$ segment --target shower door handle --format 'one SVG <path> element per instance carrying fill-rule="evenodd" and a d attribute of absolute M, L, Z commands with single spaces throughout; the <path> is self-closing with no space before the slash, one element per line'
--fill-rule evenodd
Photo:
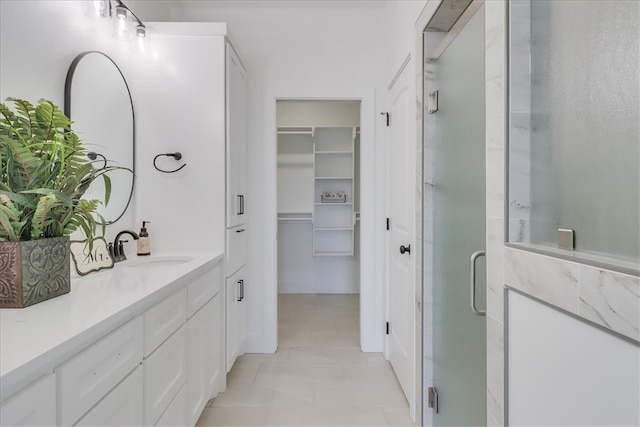
<path fill-rule="evenodd" d="M 476 292 L 476 260 L 482 256 L 486 256 L 486 251 L 476 251 L 471 255 L 470 260 L 469 274 L 470 284 L 470 306 L 473 313 L 477 315 L 482 316 L 486 315 L 486 311 L 478 310 L 476 306 L 475 296 Z"/>

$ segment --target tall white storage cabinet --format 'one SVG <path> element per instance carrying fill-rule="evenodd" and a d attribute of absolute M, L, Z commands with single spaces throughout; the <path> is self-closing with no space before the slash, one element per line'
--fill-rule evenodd
<path fill-rule="evenodd" d="M 243 348 L 246 325 L 246 299 L 250 291 L 245 279 L 247 234 L 247 126 L 246 71 L 236 48 L 229 39 L 226 23 L 151 23 L 147 24 L 149 31 L 147 51 L 136 55 L 133 66 L 132 91 L 136 108 L 137 143 L 136 152 L 136 216 L 153 222 L 155 228 L 151 230 L 152 252 L 225 252 L 224 273 L 225 284 L 219 301 L 194 317 L 191 335 L 196 336 L 204 330 L 216 310 L 222 310 L 220 335 L 225 345 L 219 345 L 222 370 L 226 372 Z M 186 164 L 179 172 L 167 174 L 158 172 L 153 168 L 153 159 L 159 153 L 177 152 L 183 153 L 180 162 L 165 158 L 158 159 L 159 166 L 171 170 Z M 194 420 L 202 403 L 189 399 L 190 420 Z M 190 364 L 205 364 L 207 360 L 193 359 Z M 194 389 L 207 388 L 208 384 L 200 384 Z M 210 348 L 203 346 L 200 351 L 211 352 Z"/>
<path fill-rule="evenodd" d="M 247 312 L 246 293 L 247 287 L 246 276 L 247 232 L 246 212 L 247 208 L 247 114 L 246 71 L 237 53 L 228 42 L 226 48 L 226 106 L 227 110 L 226 165 L 226 225 L 227 229 L 226 248 L 226 363 L 227 372 L 231 369 L 238 355 L 242 354 L 246 334 Z"/>

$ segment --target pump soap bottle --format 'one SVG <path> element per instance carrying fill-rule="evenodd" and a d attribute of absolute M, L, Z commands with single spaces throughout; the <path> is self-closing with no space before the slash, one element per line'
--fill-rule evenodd
<path fill-rule="evenodd" d="M 139 238 L 137 241 L 137 256 L 143 256 L 150 255 L 150 244 L 147 230 L 146 225 L 150 221 L 142 221 L 142 227 L 139 234 Z"/>

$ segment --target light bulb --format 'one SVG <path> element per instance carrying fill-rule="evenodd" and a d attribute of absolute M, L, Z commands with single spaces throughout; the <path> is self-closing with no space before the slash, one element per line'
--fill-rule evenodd
<path fill-rule="evenodd" d="M 112 33 L 113 37 L 119 40 L 129 40 L 133 38 L 133 26 L 131 13 L 127 9 L 126 7 L 120 6 L 116 6 L 113 14 L 112 15 Z"/>

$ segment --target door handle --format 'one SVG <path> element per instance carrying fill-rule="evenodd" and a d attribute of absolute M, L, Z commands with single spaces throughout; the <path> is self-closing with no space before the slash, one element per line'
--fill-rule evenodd
<path fill-rule="evenodd" d="M 245 204 L 244 199 L 245 199 L 244 195 L 237 195 L 239 204 L 238 211 L 238 215 L 243 215 L 245 212 Z"/>
<path fill-rule="evenodd" d="M 240 229 L 236 230 L 236 233 L 241 233 L 246 231 L 246 229 Z"/>
<path fill-rule="evenodd" d="M 482 316 L 486 315 L 486 311 L 478 310 L 476 306 L 475 296 L 476 292 L 476 260 L 482 256 L 486 256 L 486 251 L 476 251 L 471 255 L 470 260 L 469 272 L 470 284 L 470 306 L 473 313 L 477 315 Z"/>
<path fill-rule="evenodd" d="M 237 297 L 237 301 L 240 302 L 244 299 L 244 280 L 238 280 L 237 283 L 239 286 L 239 296 Z"/>
<path fill-rule="evenodd" d="M 407 245 L 406 247 L 403 245 L 401 245 L 400 248 L 400 253 L 403 254 L 407 253 L 410 254 L 410 245 Z"/>

